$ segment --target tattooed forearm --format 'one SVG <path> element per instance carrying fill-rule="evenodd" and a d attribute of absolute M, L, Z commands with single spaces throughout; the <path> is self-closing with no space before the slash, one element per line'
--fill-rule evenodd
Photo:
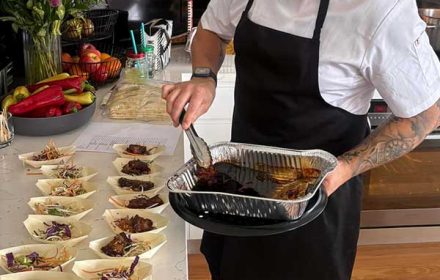
<path fill-rule="evenodd" d="M 414 117 L 410 118 L 400 118 L 393 116 L 383 125 L 377 129 L 357 147 L 346 153 L 339 157 L 350 166 L 353 176 L 357 175 L 378 166 L 396 159 L 409 152 L 418 146 L 430 132 L 440 125 L 440 99 L 434 106 Z"/>

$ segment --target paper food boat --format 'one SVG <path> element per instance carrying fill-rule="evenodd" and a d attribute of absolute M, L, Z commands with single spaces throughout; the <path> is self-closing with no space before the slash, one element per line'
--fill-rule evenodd
<path fill-rule="evenodd" d="M 65 178 L 60 178 L 57 174 L 56 170 L 60 167 L 64 167 L 66 165 L 42 165 L 40 169 L 44 176 L 54 179 L 67 179 Z M 89 167 L 76 166 L 76 167 L 81 168 L 81 173 L 79 178 L 74 178 L 76 179 L 84 181 L 88 181 L 92 178 L 98 174 L 97 170 L 93 168 Z"/>
<path fill-rule="evenodd" d="M 166 243 L 166 235 L 159 233 L 144 233 L 141 235 L 136 236 L 132 235 L 128 235 L 132 241 L 137 242 L 143 242 L 148 243 L 150 249 L 145 251 L 141 254 L 137 255 L 142 259 L 148 259 L 153 257 L 155 253 L 157 253 L 160 248 Z M 130 258 L 134 260 L 135 256 L 129 257 L 112 257 L 102 252 L 101 248 L 108 244 L 112 241 L 115 236 L 111 236 L 96 240 L 89 243 L 89 248 L 93 250 L 100 258 L 107 259 Z"/>
<path fill-rule="evenodd" d="M 37 252 L 40 256 L 48 258 L 62 257 L 64 253 L 67 260 L 59 266 L 54 267 L 51 271 L 59 271 L 61 265 L 61 269 L 64 271 L 67 265 L 73 261 L 74 261 L 77 255 L 77 249 L 72 247 L 66 247 L 62 245 L 54 244 L 29 244 L 0 250 L 0 267 L 8 273 L 15 273 L 10 271 L 8 267 L 6 258 L 6 254 L 11 253 L 16 257 L 19 256 L 23 256 L 31 254 L 33 252 Z"/>
<path fill-rule="evenodd" d="M 140 193 L 136 194 L 130 194 L 116 195 L 112 196 L 109 198 L 109 202 L 115 206 L 116 208 L 125 209 L 131 209 L 126 206 L 128 202 L 129 201 L 136 198 L 140 196 L 146 196 L 150 198 L 156 195 L 144 194 L 145 193 L 138 194 Z M 144 209 L 135 209 L 133 210 L 138 210 L 147 211 L 153 213 L 160 213 L 169 205 L 169 201 L 168 194 L 164 193 L 160 193 L 159 196 L 163 202 L 163 203 L 164 204 L 153 207 Z"/>
<path fill-rule="evenodd" d="M 108 209 L 104 212 L 103 216 L 105 220 L 110 227 L 114 233 L 118 234 L 124 231 L 116 225 L 114 221 L 127 217 L 132 217 L 136 215 L 141 216 L 139 217 L 150 219 L 153 223 L 154 229 L 146 232 L 151 233 L 158 233 L 167 227 L 169 220 L 165 217 L 159 214 L 146 212 L 145 210 L 127 209 Z M 125 233 L 134 237 L 142 236 L 145 233 L 135 233 L 125 232 Z"/>
<path fill-rule="evenodd" d="M 113 148 L 119 156 L 123 158 L 138 159 L 145 161 L 153 161 L 165 151 L 165 146 L 161 145 L 145 145 L 150 154 L 148 155 L 140 155 L 128 153 L 126 150 L 127 149 L 129 145 L 127 144 L 114 144 Z"/>
<path fill-rule="evenodd" d="M 123 167 L 129 162 L 133 160 L 134 159 L 124 158 L 116 158 L 113 162 L 113 164 L 118 172 L 121 176 L 126 176 L 140 180 L 149 180 L 155 176 L 159 175 L 163 170 L 164 168 L 154 163 L 149 163 L 150 172 L 149 174 L 141 175 L 134 175 L 126 174 L 122 172 Z"/>
<path fill-rule="evenodd" d="M 91 231 L 92 227 L 86 223 L 80 222 L 74 219 L 70 218 L 59 217 L 42 215 L 29 215 L 27 219 L 23 222 L 26 228 L 33 239 L 39 242 L 50 244 L 61 244 L 67 246 L 73 246 L 87 238 Z M 39 232 L 40 229 L 45 231 L 48 227 L 44 223 L 51 225 L 52 221 L 63 224 L 68 224 L 72 225 L 71 232 L 71 238 L 67 240 L 53 240 L 53 241 L 42 239 L 36 236 L 34 232 Z"/>
<path fill-rule="evenodd" d="M 29 271 L 27 272 L 23 272 L 11 274 L 4 275 L 0 275 L 0 280 L 80 280 L 82 279 L 72 273 L 63 272 L 45 271 Z"/>
<path fill-rule="evenodd" d="M 131 176 L 111 176 L 107 178 L 107 182 L 113 189 L 118 195 L 125 194 L 141 194 L 139 193 L 145 194 L 149 196 L 154 195 L 160 191 L 165 185 L 165 180 L 159 177 L 154 177 L 149 180 L 141 180 L 144 181 L 149 181 L 153 183 L 154 183 L 154 188 L 142 192 L 134 191 L 130 189 L 126 188 L 121 188 L 119 185 L 118 181 L 120 178 L 124 178 L 132 180 L 135 179 Z"/>
<path fill-rule="evenodd" d="M 97 191 L 97 187 L 93 184 L 90 183 L 86 181 L 76 180 L 54 179 L 39 179 L 36 184 L 36 185 L 45 196 L 53 196 L 52 191 L 56 188 L 60 186 L 65 182 L 72 183 L 70 182 L 79 181 L 82 185 L 83 187 L 86 191 L 87 192 L 73 197 L 83 198 L 85 198 L 84 199 L 89 197 Z"/>
<path fill-rule="evenodd" d="M 98 280 L 102 278 L 97 274 L 107 271 L 109 271 L 123 267 L 129 269 L 133 262 L 133 259 L 124 258 L 126 259 L 109 259 L 76 261 L 74 265 L 72 270 L 75 274 L 83 279 L 90 280 Z M 139 261 L 134 270 L 134 274 L 129 278 L 135 280 L 152 280 L 152 266 L 148 263 L 141 261 Z"/>
<path fill-rule="evenodd" d="M 65 163 L 74 155 L 76 147 L 72 146 L 67 146 L 63 147 L 59 147 L 58 150 L 63 156 L 59 157 L 60 158 L 50 160 L 38 161 L 32 160 L 33 155 L 37 155 L 41 152 L 31 152 L 19 155 L 19 159 L 25 164 L 27 164 L 35 168 L 39 168 L 43 165 L 55 165 L 63 163 Z"/>
<path fill-rule="evenodd" d="M 31 198 L 28 204 L 35 214 L 39 215 L 43 215 L 54 216 L 48 214 L 38 213 L 36 206 L 38 204 L 47 205 L 51 205 L 55 204 L 59 205 L 64 206 L 64 208 L 70 209 L 76 213 L 69 216 L 65 216 L 75 219 L 79 220 L 87 214 L 93 210 L 93 203 L 90 201 L 82 198 L 76 197 L 47 196 L 45 197 L 37 197 Z"/>

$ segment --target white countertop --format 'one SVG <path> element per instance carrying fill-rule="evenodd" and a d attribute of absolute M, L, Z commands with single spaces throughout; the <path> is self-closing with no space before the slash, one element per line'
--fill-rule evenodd
<path fill-rule="evenodd" d="M 47 143 L 49 139 L 53 139 L 58 146 L 71 145 L 85 127 L 64 134 L 48 137 L 28 137 L 16 135 L 12 145 L 6 148 L 0 149 L 0 249 L 34 243 L 24 226 L 23 222 L 32 211 L 27 204 L 30 198 L 42 195 L 35 185 L 37 179 L 44 177 L 33 175 L 26 175 L 26 169 L 18 159 L 18 155 L 22 153 L 41 150 Z M 94 167 L 100 172 L 91 182 L 97 185 L 99 191 L 90 198 L 95 202 L 94 210 L 81 220 L 92 225 L 93 229 L 88 239 L 77 245 L 79 252 L 77 260 L 94 259 L 98 258 L 88 247 L 89 241 L 111 235 L 112 232 L 105 222 L 102 216 L 104 210 L 113 207 L 108 201 L 108 197 L 114 194 L 111 188 L 106 182 L 106 178 L 117 174 L 111 162 L 116 158 L 116 154 L 104 153 L 79 152 L 74 156 L 75 164 Z M 159 280 L 187 280 L 187 254 L 185 232 L 185 223 L 173 211 L 169 205 L 162 214 L 170 219 L 168 227 L 162 232 L 167 236 L 167 242 L 149 262 L 153 265 L 153 279 Z M 174 156 L 162 156 L 157 159 L 157 163 L 165 167 L 164 178 L 172 175 L 183 163 L 183 142 L 180 138 Z M 169 73 L 169 80 L 179 81 L 180 77 L 179 70 L 173 71 L 173 65 L 171 65 Z M 112 86 L 107 86 L 100 89 L 97 94 L 99 105 L 103 95 Z M 92 121 L 102 121 L 101 111 L 98 107 Z M 188 64 L 183 62 L 182 67 L 187 68 Z M 6 273 L 0 269 L 0 274 Z"/>

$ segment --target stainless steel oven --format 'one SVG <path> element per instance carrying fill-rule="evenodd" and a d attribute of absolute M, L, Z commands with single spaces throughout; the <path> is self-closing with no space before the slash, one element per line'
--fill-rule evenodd
<path fill-rule="evenodd" d="M 364 186 L 363 206 L 361 228 L 401 227 L 412 226 L 431 226 L 440 225 L 440 129 L 437 129 L 427 137 L 425 141 L 413 151 L 399 159 L 363 174 Z M 372 101 L 369 116 L 370 122 L 373 129 L 386 120 L 391 114 L 384 100 L 377 99 Z"/>

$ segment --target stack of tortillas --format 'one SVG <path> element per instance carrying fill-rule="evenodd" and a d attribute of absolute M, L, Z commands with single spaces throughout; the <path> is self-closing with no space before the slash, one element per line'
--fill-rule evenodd
<path fill-rule="evenodd" d="M 107 117 L 114 119 L 133 119 L 147 121 L 169 121 L 170 117 L 166 112 L 166 102 L 161 97 L 161 88 L 159 85 L 145 84 L 121 84 L 115 89 L 107 103 Z"/>

